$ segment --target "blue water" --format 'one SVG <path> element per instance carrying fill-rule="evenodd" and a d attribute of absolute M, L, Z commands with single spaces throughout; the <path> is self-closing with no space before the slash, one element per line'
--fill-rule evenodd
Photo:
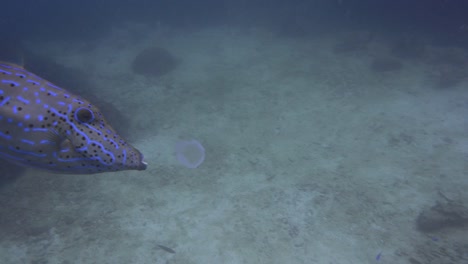
<path fill-rule="evenodd" d="M 101 109 L 113 128 L 142 152 L 148 165 L 147 170 L 84 175 L 55 174 L 48 171 L 19 166 L 0 160 L 0 263 L 367 263 L 468 263 L 468 180 L 468 2 L 463 0 L 393 1 L 374 0 L 254 1 L 168 1 L 57 1 L 18 0 L 2 3 L 0 19 L 0 61 L 13 62 L 57 85 L 84 97 Z M 202 162 L 188 168 L 179 162 L 176 144 L 193 138 L 203 143 Z"/>

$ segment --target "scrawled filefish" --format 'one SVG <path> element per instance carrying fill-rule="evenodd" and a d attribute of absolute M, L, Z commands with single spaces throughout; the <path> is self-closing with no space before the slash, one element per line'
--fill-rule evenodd
<path fill-rule="evenodd" d="M 27 71 L 22 67 L 12 64 L 0 62 L 0 156 L 16 163 L 62 173 L 87 174 L 123 170 L 145 170 L 147 165 L 139 151 L 122 139 L 106 121 L 98 108 L 86 100 L 63 89 Z"/>

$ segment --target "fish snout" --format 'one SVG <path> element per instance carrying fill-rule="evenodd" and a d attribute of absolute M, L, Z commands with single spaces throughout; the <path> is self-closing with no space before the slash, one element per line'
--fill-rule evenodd
<path fill-rule="evenodd" d="M 148 164 L 144 159 L 144 158 L 143 154 L 140 154 L 140 162 L 138 167 L 137 170 L 146 170 Z"/>

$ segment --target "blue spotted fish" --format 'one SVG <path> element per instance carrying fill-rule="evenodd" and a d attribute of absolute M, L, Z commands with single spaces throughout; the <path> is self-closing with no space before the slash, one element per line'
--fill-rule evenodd
<path fill-rule="evenodd" d="M 75 174 L 88 174 L 112 171 L 127 170 L 145 170 L 147 165 L 139 151 L 122 139 L 106 121 L 98 108 L 86 100 L 63 89 L 41 78 L 19 66 L 12 64 L 0 62 L 0 157 L 22 165 L 44 169 L 55 172 Z"/>

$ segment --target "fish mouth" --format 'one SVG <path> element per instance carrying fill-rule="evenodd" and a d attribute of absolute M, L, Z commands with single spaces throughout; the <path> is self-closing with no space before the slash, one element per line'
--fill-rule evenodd
<path fill-rule="evenodd" d="M 144 158 L 143 154 L 141 154 L 140 165 L 138 166 L 138 170 L 146 170 L 148 164 L 144 159 Z"/>

